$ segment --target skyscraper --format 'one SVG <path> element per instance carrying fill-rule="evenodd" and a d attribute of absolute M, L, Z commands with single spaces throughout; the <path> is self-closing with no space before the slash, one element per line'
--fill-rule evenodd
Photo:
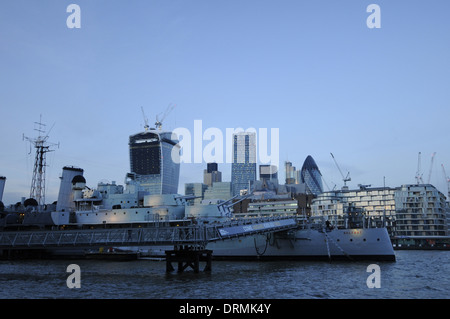
<path fill-rule="evenodd" d="M 207 169 L 204 170 L 204 179 L 203 183 L 207 185 L 207 186 L 211 186 L 216 182 L 222 182 L 222 174 L 218 169 L 218 164 L 216 163 L 208 163 L 207 165 Z"/>
<path fill-rule="evenodd" d="M 259 168 L 260 179 L 261 181 L 265 180 L 274 181 L 278 181 L 278 170 L 277 166 L 273 165 L 260 165 Z"/>
<path fill-rule="evenodd" d="M 177 138 L 172 139 L 172 133 L 151 129 L 137 134 L 131 135 L 129 138 L 130 162 L 131 173 L 127 176 L 135 180 L 140 184 L 141 190 L 147 191 L 151 194 L 176 194 L 178 190 L 179 172 L 180 168 L 179 159 L 179 147 Z"/>
<path fill-rule="evenodd" d="M 296 182 L 296 168 L 291 164 L 293 163 L 289 161 L 285 161 L 285 183 L 288 184 L 295 184 Z"/>
<path fill-rule="evenodd" d="M 6 177 L 2 176 L 0 176 L 0 203 L 2 200 L 4 189 L 5 184 L 6 180 Z"/>
<path fill-rule="evenodd" d="M 301 171 L 301 182 L 306 184 L 306 189 L 308 193 L 312 194 L 317 195 L 323 192 L 322 176 L 317 165 L 312 157 L 308 155 L 303 164 Z"/>
<path fill-rule="evenodd" d="M 251 182 L 256 181 L 256 173 L 257 169 L 256 165 L 256 133 L 252 132 L 241 132 L 233 134 L 233 151 L 232 174 L 231 178 L 232 182 L 232 190 L 233 196 L 239 195 L 241 190 L 249 189 Z"/>

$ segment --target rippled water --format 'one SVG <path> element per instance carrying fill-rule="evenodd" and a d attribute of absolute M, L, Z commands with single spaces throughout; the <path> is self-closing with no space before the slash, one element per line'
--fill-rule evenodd
<path fill-rule="evenodd" d="M 397 262 L 378 262 L 381 272 L 381 288 L 368 288 L 366 282 L 369 274 L 366 267 L 372 262 L 315 262 L 295 261 L 243 262 L 213 261 L 211 273 L 196 273 L 190 272 L 165 274 L 165 262 L 144 260 L 123 262 L 117 261 L 70 260 L 42 260 L 0 261 L 0 298 L 152 298 L 201 298 L 238 298 L 288 299 L 317 298 L 450 298 L 450 251 L 396 251 Z M 77 263 L 81 270 L 81 288 L 68 289 L 66 280 L 70 274 L 66 272 L 67 265 Z"/>

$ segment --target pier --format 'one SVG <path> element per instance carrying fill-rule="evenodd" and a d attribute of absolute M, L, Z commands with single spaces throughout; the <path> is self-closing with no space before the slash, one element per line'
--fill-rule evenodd
<path fill-rule="evenodd" d="M 178 264 L 177 272 L 179 273 L 183 272 L 186 268 L 191 267 L 195 273 L 198 273 L 200 268 L 200 261 L 206 261 L 204 272 L 211 271 L 212 259 L 212 250 L 200 249 L 195 249 L 194 247 L 190 247 L 180 246 L 173 250 L 169 250 L 165 252 L 166 256 L 166 272 L 171 272 L 175 270 L 172 265 L 172 262 L 177 262 Z"/>

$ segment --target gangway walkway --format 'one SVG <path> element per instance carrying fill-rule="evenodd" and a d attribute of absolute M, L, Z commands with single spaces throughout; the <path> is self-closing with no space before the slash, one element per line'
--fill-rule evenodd
<path fill-rule="evenodd" d="M 297 224 L 296 219 L 292 218 L 268 218 L 241 220 L 227 223 L 200 225 L 147 227 L 137 228 L 120 228 L 64 230 L 32 230 L 10 231 L 0 231 L 0 249 L 26 250 L 30 249 L 75 248 L 89 248 L 103 246 L 120 247 L 120 246 L 185 245 L 204 247 L 209 242 L 264 233 L 283 231 L 296 228 Z"/>

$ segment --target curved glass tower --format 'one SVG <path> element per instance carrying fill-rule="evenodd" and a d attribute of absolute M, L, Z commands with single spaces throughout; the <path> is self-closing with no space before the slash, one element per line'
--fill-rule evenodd
<path fill-rule="evenodd" d="M 303 164 L 301 171 L 301 181 L 306 184 L 307 192 L 312 194 L 317 195 L 323 192 L 322 176 L 317 165 L 312 157 L 308 155 Z"/>
<path fill-rule="evenodd" d="M 151 128 L 150 130 L 130 136 L 129 140 L 130 158 L 130 166 L 133 179 L 139 182 L 142 189 L 147 191 L 151 194 L 176 194 L 178 189 L 180 163 L 172 159 L 173 154 L 179 155 L 179 151 L 171 152 L 174 147 L 179 148 L 178 140 L 173 138 L 171 132 L 161 132 Z"/>

